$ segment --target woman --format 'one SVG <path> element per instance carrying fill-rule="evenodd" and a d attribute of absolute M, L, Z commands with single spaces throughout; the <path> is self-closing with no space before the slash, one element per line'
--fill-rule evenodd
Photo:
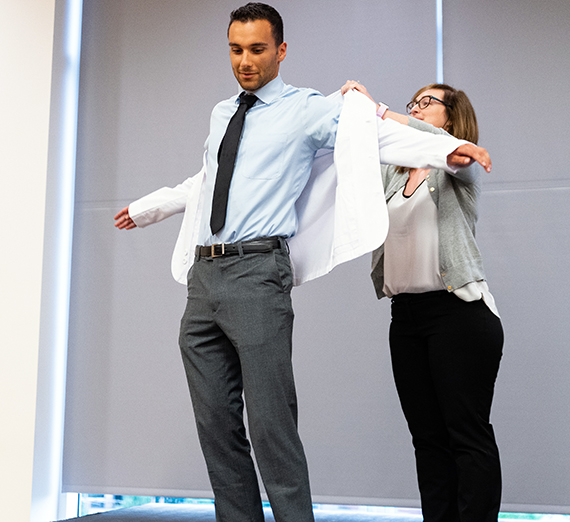
<path fill-rule="evenodd" d="M 401 405 L 412 436 L 424 521 L 496 522 L 500 506 L 501 478 L 499 455 L 489 418 L 495 382 L 502 353 L 503 331 L 495 304 L 486 282 L 480 253 L 474 238 L 478 200 L 481 190 L 481 166 L 474 164 L 451 175 L 441 170 L 411 169 L 383 165 L 383 180 L 391 226 L 385 244 L 373 254 L 372 279 L 379 299 L 388 295 L 392 300 L 392 320 L 390 328 L 390 347 L 394 377 Z M 450 134 L 477 144 L 478 131 L 475 113 L 465 93 L 443 84 L 431 84 L 419 90 L 407 107 L 410 117 L 393 113 L 380 104 L 378 113 L 426 132 Z M 353 88 L 368 95 L 365 88 L 356 82 L 348 82 L 343 89 Z"/>

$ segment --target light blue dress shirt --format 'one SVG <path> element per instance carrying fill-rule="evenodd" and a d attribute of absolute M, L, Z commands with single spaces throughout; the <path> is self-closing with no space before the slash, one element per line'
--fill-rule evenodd
<path fill-rule="evenodd" d="M 199 235 L 201 244 L 226 243 L 272 236 L 293 237 L 298 225 L 295 204 L 309 178 L 316 150 L 334 148 L 337 126 L 343 100 L 331 101 L 315 90 L 286 85 L 279 76 L 254 93 L 259 99 L 247 113 L 230 188 L 225 226 L 213 237 L 209 227 L 213 192 L 218 165 L 217 161 L 218 149 L 230 119 L 237 109 L 240 100 L 235 96 L 216 105 L 211 115 L 210 134 L 206 142 L 206 172 L 204 205 L 202 209 L 201 229 Z"/>

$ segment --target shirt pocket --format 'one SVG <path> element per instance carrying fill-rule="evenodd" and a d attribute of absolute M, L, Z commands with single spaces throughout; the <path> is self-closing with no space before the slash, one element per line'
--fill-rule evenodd
<path fill-rule="evenodd" d="M 250 136 L 240 144 L 239 169 L 245 178 L 263 180 L 271 180 L 281 177 L 284 167 L 284 160 L 288 142 L 287 133 L 279 133 L 266 132 L 260 133 L 255 136 Z"/>

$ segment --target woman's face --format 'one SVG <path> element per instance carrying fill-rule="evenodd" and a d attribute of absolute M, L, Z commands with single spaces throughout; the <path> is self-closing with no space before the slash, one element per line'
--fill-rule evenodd
<path fill-rule="evenodd" d="M 425 109 L 421 109 L 418 103 L 411 110 L 410 115 L 415 118 L 426 122 L 436 127 L 444 128 L 448 120 L 447 107 L 440 102 L 431 98 L 429 104 Z M 415 101 L 418 102 L 423 98 L 427 96 L 432 96 L 440 100 L 444 100 L 445 94 L 443 90 L 437 89 L 427 89 L 417 96 Z"/>

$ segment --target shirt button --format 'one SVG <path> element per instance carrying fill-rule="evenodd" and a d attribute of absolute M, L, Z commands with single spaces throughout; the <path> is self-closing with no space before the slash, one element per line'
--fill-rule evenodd
<path fill-rule="evenodd" d="M 446 273 L 442 273 L 441 276 L 444 277 L 445 277 Z"/>
<path fill-rule="evenodd" d="M 453 288 L 450 286 L 447 287 L 449 291 L 450 290 Z"/>
<path fill-rule="evenodd" d="M 430 192 L 432 192 L 436 189 L 434 187 L 430 187 L 429 191 L 430 189 Z"/>

